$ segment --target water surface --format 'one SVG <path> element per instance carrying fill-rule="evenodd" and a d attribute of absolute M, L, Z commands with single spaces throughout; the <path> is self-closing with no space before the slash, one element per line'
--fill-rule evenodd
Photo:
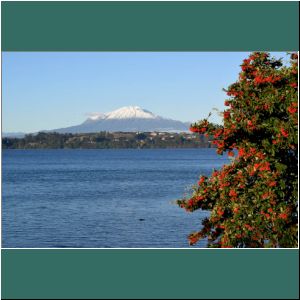
<path fill-rule="evenodd" d="M 197 181 L 200 174 L 210 175 L 212 168 L 219 168 L 228 161 L 226 157 L 216 155 L 215 149 L 122 149 L 112 150 L 3 150 L 2 165 L 2 247 L 9 248 L 34 247 L 45 248 L 51 247 L 118 248 L 179 248 L 188 247 L 187 234 L 201 227 L 201 219 L 208 215 L 206 211 L 199 211 L 188 213 L 176 206 L 172 201 L 182 197 L 189 187 Z M 202 241 L 196 246 L 205 248 L 206 242 Z"/>

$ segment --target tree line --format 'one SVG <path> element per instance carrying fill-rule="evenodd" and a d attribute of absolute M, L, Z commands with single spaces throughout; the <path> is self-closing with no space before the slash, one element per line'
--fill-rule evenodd
<path fill-rule="evenodd" d="M 22 138 L 2 137 L 2 149 L 78 149 L 89 149 L 132 148 L 204 148 L 213 147 L 210 142 L 209 137 L 202 135 L 200 136 L 196 134 L 186 133 L 138 132 L 109 132 L 87 133 L 74 134 L 68 133 L 63 134 L 55 132 L 40 132 L 36 134 L 27 134 Z"/>

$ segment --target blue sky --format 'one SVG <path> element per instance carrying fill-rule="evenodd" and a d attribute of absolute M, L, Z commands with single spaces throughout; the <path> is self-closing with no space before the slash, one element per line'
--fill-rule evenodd
<path fill-rule="evenodd" d="M 250 53 L 242 52 L 31 52 L 27 53 L 17 52 L 3 52 L 2 57 L 2 128 L 3 132 L 35 132 L 41 130 L 58 128 L 80 124 L 86 119 L 89 113 L 98 112 L 108 112 L 124 106 L 134 105 L 139 106 L 161 116 L 183 121 L 195 121 L 205 117 L 213 108 L 224 109 L 223 103 L 227 95 L 221 90 L 237 80 L 241 62 Z M 271 53 L 278 57 L 286 57 L 285 53 Z M 220 122 L 220 118 L 216 114 L 210 120 Z"/>

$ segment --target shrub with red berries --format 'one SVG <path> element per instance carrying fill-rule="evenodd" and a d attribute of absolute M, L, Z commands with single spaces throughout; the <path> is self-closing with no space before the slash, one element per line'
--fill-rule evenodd
<path fill-rule="evenodd" d="M 226 90 L 229 97 L 225 102 L 226 109 L 223 114 L 224 120 L 223 126 L 215 126 L 206 119 L 192 125 L 191 131 L 212 136 L 218 154 L 232 156 L 232 162 L 219 170 L 214 170 L 210 177 L 201 176 L 199 181 L 194 187 L 191 196 L 187 199 L 178 200 L 178 205 L 190 212 L 200 209 L 211 211 L 210 216 L 203 220 L 200 230 L 189 235 L 189 241 L 191 246 L 201 239 L 208 238 L 208 247 L 298 247 L 298 91 L 298 54 L 292 54 L 290 64 L 284 66 L 281 61 L 273 58 L 267 53 L 255 52 L 242 62 L 239 79 Z"/>

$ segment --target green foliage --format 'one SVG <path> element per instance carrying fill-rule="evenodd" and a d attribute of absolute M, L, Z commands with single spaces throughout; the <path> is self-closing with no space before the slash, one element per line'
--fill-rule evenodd
<path fill-rule="evenodd" d="M 207 119 L 192 125 L 191 131 L 213 135 L 218 154 L 226 153 L 233 158 L 232 163 L 213 173 L 209 178 L 202 176 L 194 188 L 191 197 L 187 199 L 178 200 L 179 206 L 191 212 L 198 209 L 210 210 L 210 217 L 205 219 L 201 230 L 193 233 L 189 236 L 190 245 L 194 244 L 200 239 L 207 237 L 209 242 L 209 247 L 298 247 L 298 169 L 298 54 L 292 54 L 289 66 L 283 66 L 281 61 L 270 57 L 268 53 L 254 52 L 242 63 L 238 81 L 229 86 L 226 92 L 229 97 L 224 104 L 229 107 L 224 112 L 224 125 L 218 128 L 210 124 Z"/>

